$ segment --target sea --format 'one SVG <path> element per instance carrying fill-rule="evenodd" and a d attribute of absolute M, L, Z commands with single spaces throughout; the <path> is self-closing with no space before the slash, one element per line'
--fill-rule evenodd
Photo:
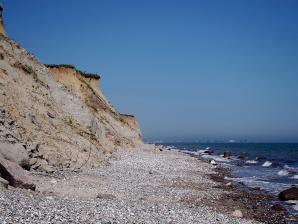
<path fill-rule="evenodd" d="M 250 188 L 257 188 L 277 196 L 280 192 L 293 186 L 298 186 L 298 143 L 164 143 L 162 145 L 170 149 L 175 149 L 192 153 L 205 160 L 209 161 L 213 160 L 225 168 L 230 168 L 233 178 L 227 178 L 227 181 L 231 181 L 243 184 Z M 293 210 L 298 212 L 298 201 L 291 202 Z M 231 155 L 228 159 L 223 157 L 224 152 L 230 152 Z M 208 149 L 209 153 L 205 153 Z"/>

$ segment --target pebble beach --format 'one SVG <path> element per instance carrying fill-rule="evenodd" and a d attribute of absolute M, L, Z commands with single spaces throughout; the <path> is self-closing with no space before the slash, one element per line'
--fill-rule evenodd
<path fill-rule="evenodd" d="M 229 192 L 223 188 L 221 183 L 210 177 L 218 174 L 211 164 L 199 160 L 189 155 L 176 151 L 164 150 L 152 147 L 147 149 L 133 150 L 119 150 L 115 153 L 114 158 L 109 164 L 99 168 L 77 172 L 66 171 L 49 174 L 35 172 L 31 174 L 37 186 L 36 191 L 24 190 L 10 187 L 9 190 L 0 192 L 0 223 L 203 223 L 209 224 L 214 223 L 261 223 L 252 219 L 245 210 L 235 208 L 223 209 L 220 199 Z"/>

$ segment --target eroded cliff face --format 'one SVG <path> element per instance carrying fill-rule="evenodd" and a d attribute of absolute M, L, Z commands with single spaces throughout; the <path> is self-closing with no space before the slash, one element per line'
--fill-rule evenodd
<path fill-rule="evenodd" d="M 139 141 L 143 138 L 137 120 L 131 115 L 125 115 L 118 113 L 116 109 L 111 105 L 102 92 L 100 86 L 100 77 L 86 77 L 79 71 L 73 68 L 68 68 L 64 66 L 57 65 L 57 67 L 53 67 L 49 68 L 49 72 L 54 75 L 55 80 L 60 83 L 64 85 L 69 91 L 80 98 L 94 115 L 95 117 L 99 119 L 106 125 L 107 129 L 105 133 L 105 137 L 112 141 L 114 145 L 122 147 L 135 147 L 140 146 Z"/>
<path fill-rule="evenodd" d="M 37 169 L 47 171 L 60 168 L 78 169 L 84 167 L 98 166 L 108 161 L 115 149 L 119 147 L 129 149 L 143 146 L 142 138 L 138 123 L 133 116 L 119 114 L 106 99 L 99 87 L 99 79 L 85 77 L 76 69 L 60 66 L 48 68 L 15 42 L 2 35 L 0 41 L 0 142 L 21 143 L 27 151 L 30 157 L 29 162 L 31 169 Z"/>
<path fill-rule="evenodd" d="M 3 12 L 3 8 L 1 4 L 0 5 L 0 34 L 2 34 L 2 35 L 7 37 L 7 34 L 4 28 Z"/>

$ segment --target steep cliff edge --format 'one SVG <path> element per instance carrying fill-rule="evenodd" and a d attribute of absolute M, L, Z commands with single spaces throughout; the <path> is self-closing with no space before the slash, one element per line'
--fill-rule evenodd
<path fill-rule="evenodd" d="M 4 28 L 3 13 L 3 8 L 1 4 L 0 5 L 0 34 L 5 35 L 3 36 L 7 36 L 6 32 Z"/>
<path fill-rule="evenodd" d="M 119 114 L 107 100 L 99 87 L 100 77 L 90 77 L 73 67 L 61 66 L 53 66 L 47 67 L 41 63 L 31 54 L 14 42 L 1 34 L 0 41 L 0 141 L 12 144 L 21 143 L 29 155 L 29 165 L 31 169 L 36 169 L 47 171 L 58 168 L 65 168 L 78 169 L 82 167 L 98 166 L 108 161 L 116 147 L 127 148 L 135 148 L 143 145 L 141 133 L 137 122 L 133 116 Z"/>

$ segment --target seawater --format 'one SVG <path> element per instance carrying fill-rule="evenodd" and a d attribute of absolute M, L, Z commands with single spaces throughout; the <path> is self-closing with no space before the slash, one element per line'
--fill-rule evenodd
<path fill-rule="evenodd" d="M 214 160 L 221 164 L 224 167 L 230 168 L 233 176 L 234 177 L 227 180 L 229 181 L 235 181 L 244 184 L 249 187 L 256 188 L 256 187 L 273 194 L 277 195 L 282 191 L 292 186 L 298 186 L 298 143 L 167 143 L 162 145 L 181 150 L 184 150 L 197 153 L 195 154 L 206 160 Z M 225 151 L 231 152 L 231 157 L 227 159 L 222 157 Z M 214 151 L 211 155 L 199 153 L 207 149 Z"/>

